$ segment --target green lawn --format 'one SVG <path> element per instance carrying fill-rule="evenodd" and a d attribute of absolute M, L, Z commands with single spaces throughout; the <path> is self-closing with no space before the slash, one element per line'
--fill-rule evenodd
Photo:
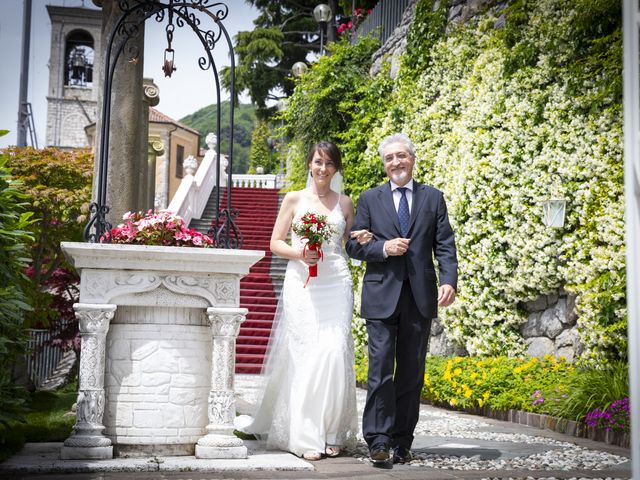
<path fill-rule="evenodd" d="M 75 382 L 56 391 L 50 392 L 40 391 L 29 394 L 26 405 L 26 410 L 23 416 L 25 422 L 13 422 L 8 425 L 0 425 L 0 461 L 7 459 L 14 453 L 20 450 L 25 442 L 62 442 L 68 437 L 75 422 L 75 416 L 71 415 L 65 416 L 70 410 L 77 397 L 77 386 Z"/>

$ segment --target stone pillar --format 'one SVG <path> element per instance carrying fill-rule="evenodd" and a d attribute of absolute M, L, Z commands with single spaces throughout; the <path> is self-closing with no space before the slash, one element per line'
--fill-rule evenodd
<path fill-rule="evenodd" d="M 146 162 L 146 147 L 144 155 L 141 159 L 141 142 L 146 146 L 147 137 L 142 137 L 140 126 L 143 92 L 144 37 L 145 27 L 143 23 L 138 26 L 138 37 L 129 39 L 116 64 L 111 91 L 111 106 L 110 115 L 106 203 L 111 208 L 107 218 L 114 225 L 120 223 L 125 212 L 136 209 L 138 205 L 138 173 L 141 162 Z M 106 65 L 101 68 L 107 68 L 107 40 L 117 22 L 123 13 L 117 0 L 103 0 L 98 2 L 102 7 L 103 15 L 102 34 L 105 41 L 102 45 L 101 57 Z M 96 125 L 96 153 L 95 157 L 93 198 L 96 198 L 100 151 L 102 112 L 104 105 L 104 98 L 102 90 L 99 95 L 98 106 L 99 116 Z M 117 53 L 121 38 L 115 38 L 112 54 Z"/>
<path fill-rule="evenodd" d="M 212 367 L 211 388 L 208 401 L 208 416 L 207 435 L 199 439 L 196 446 L 195 452 L 196 458 L 247 458 L 247 450 L 242 441 L 233 434 L 234 427 L 233 422 L 236 413 L 235 404 L 234 377 L 235 373 L 235 341 L 240 329 L 240 325 L 246 318 L 247 309 L 241 308 L 210 307 L 206 309 L 213 337 L 212 348 Z"/>
<path fill-rule="evenodd" d="M 78 320 L 81 337 L 81 345 L 79 379 L 79 389 L 77 401 L 77 417 L 73 432 L 65 441 L 61 451 L 61 459 L 108 459 L 113 458 L 113 447 L 110 439 L 106 438 L 103 434 L 104 427 L 102 423 L 105 405 L 104 381 L 106 337 L 110 321 L 113 317 L 117 306 L 110 304 L 92 304 L 76 303 L 74 309 Z"/>
<path fill-rule="evenodd" d="M 171 146 L 172 148 L 171 138 L 172 130 L 164 133 L 161 140 L 165 146 L 163 154 L 159 155 L 156 159 L 157 176 L 155 202 L 158 209 L 166 209 L 170 202 L 169 193 L 170 169 L 169 161 L 171 154 Z"/>
<path fill-rule="evenodd" d="M 157 164 L 157 158 L 165 155 L 165 147 L 162 141 L 157 138 L 149 138 L 147 155 L 148 155 L 149 174 L 150 184 L 148 190 L 148 201 L 154 210 L 158 210 L 162 208 L 159 200 L 156 196 L 156 188 L 158 181 L 158 176 L 156 172 Z"/>
<path fill-rule="evenodd" d="M 145 78 L 143 81 L 143 87 L 142 108 L 140 114 L 140 149 L 141 147 L 140 161 L 138 199 L 138 204 L 135 210 L 146 211 L 154 208 L 155 184 L 155 160 L 153 165 L 150 165 L 148 152 L 149 136 L 149 111 L 150 107 L 155 107 L 159 102 L 159 88 L 154 84 L 152 79 Z"/>

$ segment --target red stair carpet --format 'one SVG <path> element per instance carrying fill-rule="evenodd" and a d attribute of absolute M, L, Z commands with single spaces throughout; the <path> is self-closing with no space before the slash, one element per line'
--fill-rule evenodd
<path fill-rule="evenodd" d="M 272 255 L 269 248 L 270 239 L 279 208 L 278 189 L 267 189 L 234 187 L 231 194 L 232 207 L 240 212 L 235 222 L 244 238 L 243 249 L 252 250 L 262 250 L 266 252 L 265 257 L 252 267 L 249 274 L 240 281 L 240 306 L 249 309 L 247 317 L 241 326 L 236 345 L 236 373 L 255 374 L 260 373 L 270 335 L 277 304 L 277 300 L 270 273 Z M 221 200 L 221 207 L 226 209 L 226 189 Z"/>

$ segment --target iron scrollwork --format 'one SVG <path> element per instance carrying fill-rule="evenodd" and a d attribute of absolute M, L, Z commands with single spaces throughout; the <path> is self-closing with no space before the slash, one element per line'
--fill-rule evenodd
<path fill-rule="evenodd" d="M 242 248 L 243 242 L 243 236 L 241 232 L 234 221 L 240 213 L 238 209 L 227 208 L 220 211 L 217 219 L 217 223 L 213 223 L 207 234 L 209 236 L 214 239 L 214 245 L 219 248 L 238 249 Z"/>
<path fill-rule="evenodd" d="M 109 211 L 109 207 L 105 205 L 100 206 L 95 201 L 89 205 L 89 211 L 91 215 L 89 221 L 85 227 L 83 234 L 85 240 L 94 243 L 109 241 L 106 237 L 109 236 L 112 225 L 107 221 L 106 216 Z"/>
<path fill-rule="evenodd" d="M 168 19 L 166 30 L 167 44 L 162 69 L 166 76 L 170 76 L 175 69 L 172 41 L 175 28 L 188 26 L 199 39 L 204 49 L 204 55 L 198 58 L 197 62 L 202 71 L 211 70 L 213 74 L 217 104 L 216 115 L 216 136 L 221 139 L 221 113 L 220 96 L 221 90 L 219 74 L 212 53 L 217 43 L 224 37 L 229 51 L 230 65 L 230 97 L 234 99 L 235 73 L 235 58 L 231 39 L 222 21 L 227 18 L 229 10 L 226 4 L 209 0 L 118 0 L 117 4 L 122 13 L 109 36 L 106 49 L 103 88 L 103 103 L 99 166 L 97 180 L 97 199 L 90 206 L 91 217 L 84 231 L 84 240 L 91 242 L 111 242 L 110 233 L 111 226 L 107 220 L 109 209 L 107 205 L 107 185 L 109 138 L 112 85 L 116 64 L 131 39 L 138 38 L 147 19 L 153 17 L 156 22 L 161 23 Z M 213 236 L 216 246 L 227 248 L 242 248 L 242 235 L 234 221 L 239 212 L 231 208 L 231 191 L 227 192 L 227 209 L 220 210 L 220 186 L 219 175 L 216 175 L 216 205 L 214 222 L 215 230 Z M 229 123 L 228 184 L 231 185 L 231 177 L 233 158 L 234 104 L 230 102 Z M 128 62 L 137 63 L 140 56 L 134 44 L 127 48 Z M 204 14 L 212 20 L 214 27 L 206 30 L 201 27 L 202 22 L 196 12 Z M 216 172 L 220 171 L 220 153 L 217 149 L 216 158 Z"/>

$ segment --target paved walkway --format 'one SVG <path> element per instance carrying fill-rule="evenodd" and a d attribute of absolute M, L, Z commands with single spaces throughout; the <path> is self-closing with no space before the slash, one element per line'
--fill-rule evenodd
<path fill-rule="evenodd" d="M 395 465 L 392 469 L 374 469 L 367 459 L 365 446 L 362 442 L 355 453 L 311 463 L 287 453 L 265 451 L 263 443 L 256 441 L 247 442 L 251 457 L 245 460 L 200 460 L 193 457 L 176 457 L 123 459 L 95 462 L 57 460 L 59 444 L 31 444 L 22 452 L 0 465 L 0 479 L 29 479 L 38 478 L 50 480 L 101 479 L 173 479 L 178 480 L 241 479 L 447 479 L 540 478 L 575 479 L 579 478 L 626 479 L 631 477 L 628 449 L 511 423 L 454 412 L 423 405 L 413 447 L 416 458 L 410 465 Z M 244 414 L 255 399 L 256 376 L 243 375 L 237 377 L 238 410 Z M 358 390 L 358 405 L 361 410 L 366 392 Z"/>

